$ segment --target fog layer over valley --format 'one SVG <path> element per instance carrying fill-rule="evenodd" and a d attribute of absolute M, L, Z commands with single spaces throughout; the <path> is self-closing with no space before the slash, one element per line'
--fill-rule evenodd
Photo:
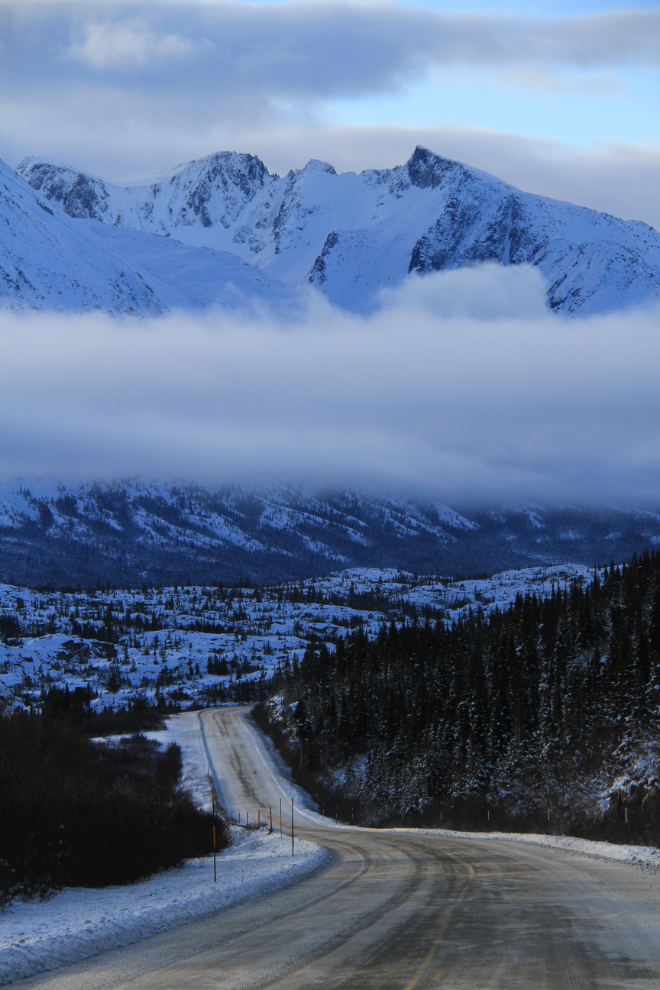
<path fill-rule="evenodd" d="M 457 574 L 571 560 L 591 565 L 653 546 L 660 537 L 657 498 L 660 457 L 657 444 L 659 351 L 655 311 L 566 321 L 546 313 L 543 283 L 536 269 L 487 266 L 413 279 L 385 296 L 379 314 L 365 319 L 344 313 L 316 296 L 287 323 L 256 311 L 132 321 L 91 316 L 2 316 L 0 324 L 0 413 L 5 430 L 0 459 L 4 581 L 57 585 L 108 579 L 120 584 L 146 574 L 161 581 L 299 577 L 351 565 L 399 566 Z"/>
<path fill-rule="evenodd" d="M 659 346 L 655 311 L 563 322 L 544 314 L 542 281 L 535 270 L 487 267 L 415 279 L 389 297 L 379 315 L 365 320 L 339 312 L 315 298 L 304 317 L 287 324 L 243 313 L 198 320 L 180 316 L 154 322 L 119 323 L 99 316 L 23 318 L 6 315 L 1 318 L 0 414 L 5 426 L 0 468 L 3 477 L 51 475 L 65 481 L 136 475 L 204 482 L 294 480 L 321 486 L 383 486 L 453 499 L 623 501 L 651 508 L 656 496 L 660 459 L 657 447 Z"/>

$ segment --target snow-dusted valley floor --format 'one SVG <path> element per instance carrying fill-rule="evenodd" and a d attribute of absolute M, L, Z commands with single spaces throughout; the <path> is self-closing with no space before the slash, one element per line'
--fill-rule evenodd
<path fill-rule="evenodd" d="M 18 637 L 0 644 L 0 690 L 8 701 L 30 707 L 52 688 L 90 688 L 93 709 L 118 708 L 139 700 L 187 705 L 223 701 L 242 683 L 269 678 L 277 667 L 301 658 L 310 640 L 329 642 L 359 626 L 372 635 L 387 621 L 409 621 L 414 617 L 453 620 L 469 609 L 504 607 L 525 591 L 546 594 L 555 586 L 588 581 L 593 572 L 580 564 L 506 572 L 488 579 L 453 582 L 439 578 L 423 578 L 394 570 L 351 569 L 320 579 L 262 589 L 203 587 L 53 593 L 0 584 L 0 613 L 17 619 Z"/>
<path fill-rule="evenodd" d="M 261 682 L 264 693 L 275 669 L 299 663 L 308 645 L 323 642 L 332 650 L 338 638 L 357 628 L 374 635 L 384 622 L 451 621 L 471 611 L 502 608 L 528 593 L 540 595 L 589 581 L 594 573 L 579 564 L 501 573 L 491 578 L 456 582 L 392 570 L 350 569 L 320 579 L 265 588 L 203 586 L 175 588 L 54 593 L 0 585 L 0 630 L 7 641 L 0 646 L 0 682 L 5 706 L 30 708 L 54 691 L 82 689 L 96 711 L 140 704 L 212 705 L 220 699 L 255 695 L 253 682 Z M 183 784 L 201 805 L 209 806 L 209 768 L 224 802 L 265 821 L 268 808 L 295 796 L 296 827 L 306 838 L 298 838 L 292 857 L 287 818 L 281 838 L 276 814 L 273 833 L 232 828 L 232 847 L 217 857 L 218 883 L 213 882 L 213 858 L 200 859 L 131 886 L 96 890 L 66 889 L 47 901 L 13 902 L 0 919 L 0 983 L 6 983 L 129 945 L 280 891 L 339 858 L 337 850 L 368 842 L 381 852 L 398 843 L 444 842 L 499 857 L 504 846 L 522 850 L 511 854 L 517 863 L 527 856 L 566 857 L 566 864 L 609 861 L 637 871 L 629 875 L 643 892 L 656 880 L 658 849 L 546 835 L 435 830 L 354 829 L 323 817 L 305 794 L 295 787 L 273 749 L 234 705 L 213 711 L 186 710 L 168 717 L 165 729 L 149 734 L 161 743 L 178 742 L 183 756 Z M 606 800 L 608 791 L 657 772 L 658 746 L 650 745 L 618 754 L 628 777 L 608 780 L 596 774 L 590 784 L 590 801 Z M 248 766 L 252 775 L 249 796 L 243 771 Z M 216 718 L 224 722 L 228 731 L 217 733 Z"/>

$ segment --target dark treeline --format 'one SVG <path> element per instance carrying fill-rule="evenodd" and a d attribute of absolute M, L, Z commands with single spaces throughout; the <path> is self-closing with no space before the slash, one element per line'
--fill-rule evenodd
<path fill-rule="evenodd" d="M 131 882 L 180 863 L 187 858 L 204 855 L 212 849 L 211 815 L 196 808 L 189 796 L 179 788 L 182 755 L 177 744 L 163 749 L 140 734 L 121 739 L 120 743 L 94 743 L 82 731 L 87 700 L 82 692 L 65 700 L 53 698 L 42 714 L 15 712 L 0 718 L 0 907 L 14 897 L 44 896 L 64 886 L 101 886 Z M 220 846 L 227 844 L 223 825 L 218 822 Z"/>
<path fill-rule="evenodd" d="M 397 597 L 386 593 L 377 586 L 368 590 L 356 591 L 352 583 L 347 594 L 342 594 L 336 591 L 325 593 L 312 582 L 306 583 L 300 582 L 277 586 L 272 590 L 276 591 L 278 601 L 294 604 L 346 607 L 363 612 L 378 612 L 388 617 L 392 616 L 416 619 L 420 617 L 424 619 L 436 620 L 444 617 L 444 610 L 429 607 L 423 608 L 421 617 L 416 604 L 408 602 L 401 594 Z M 414 587 L 424 579 L 403 574 L 398 577 L 400 582 L 406 588 Z M 436 580 L 435 575 L 427 575 L 427 580 Z"/>
<path fill-rule="evenodd" d="M 512 607 L 485 615 L 480 608 L 453 624 L 412 621 L 399 628 L 393 622 L 370 641 L 360 627 L 331 649 L 311 642 L 300 664 L 287 665 L 277 674 L 272 688 L 293 705 L 289 741 L 297 739 L 295 762 L 301 770 L 327 775 L 334 767 L 349 767 L 344 787 L 361 793 L 363 804 L 388 809 L 389 815 L 408 816 L 430 808 L 456 812 L 462 802 L 489 802 L 494 811 L 505 806 L 507 792 L 517 789 L 517 814 L 525 807 L 532 818 L 552 807 L 552 815 L 574 831 L 577 824 L 566 805 L 568 783 L 591 768 L 595 772 L 624 735 L 656 732 L 660 698 L 660 554 L 646 552 L 621 568 L 604 568 L 588 585 L 555 586 L 550 596 L 518 595 Z M 647 839 L 653 840 L 658 790 L 652 786 L 627 796 L 643 812 Z M 352 768 L 361 757 L 365 770 L 351 778 Z"/>

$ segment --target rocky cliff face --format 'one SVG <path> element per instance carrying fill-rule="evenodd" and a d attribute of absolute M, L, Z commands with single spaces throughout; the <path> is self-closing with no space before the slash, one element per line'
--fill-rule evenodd
<path fill-rule="evenodd" d="M 418 147 L 407 163 L 394 169 L 337 174 L 332 166 L 315 160 L 282 178 L 271 174 L 256 156 L 226 152 L 184 165 L 149 180 L 123 188 L 69 168 L 33 159 L 24 160 L 17 170 L 42 196 L 74 218 L 93 218 L 108 224 L 177 238 L 185 244 L 230 252 L 291 286 L 313 285 L 338 305 L 362 313 L 373 307 L 378 290 L 400 283 L 411 272 L 441 271 L 486 261 L 537 266 L 548 281 L 548 304 L 553 311 L 569 315 L 588 315 L 660 299 L 660 234 L 643 223 L 622 221 L 587 209 L 522 192 L 496 178 Z"/>

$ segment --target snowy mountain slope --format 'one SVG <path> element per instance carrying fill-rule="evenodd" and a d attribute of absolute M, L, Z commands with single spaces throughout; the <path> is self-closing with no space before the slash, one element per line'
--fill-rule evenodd
<path fill-rule="evenodd" d="M 25 585 L 84 586 L 101 578 L 117 585 L 140 583 L 146 575 L 155 582 L 179 583 L 185 579 L 235 581 L 243 577 L 260 583 L 322 574 L 349 566 L 402 568 L 416 573 L 475 574 L 529 566 L 548 566 L 569 560 L 587 565 L 627 557 L 648 547 L 660 546 L 660 517 L 617 508 L 588 511 L 569 507 L 501 508 L 460 513 L 439 502 L 345 491 L 317 492 L 302 487 L 233 485 L 205 487 L 188 483 L 126 479 L 110 484 L 64 485 L 52 479 L 0 482 L 0 581 Z"/>
<path fill-rule="evenodd" d="M 496 178 L 418 147 L 406 164 L 393 169 L 337 174 L 332 166 L 315 160 L 283 177 L 272 175 L 256 156 L 225 152 L 195 161 L 125 188 L 63 166 L 32 158 L 23 160 L 18 170 L 35 189 L 74 218 L 93 218 L 109 225 L 176 237 L 185 244 L 233 253 L 292 287 L 312 283 L 338 305 L 359 312 L 373 308 L 378 290 L 401 282 L 410 273 L 449 269 L 492 259 L 505 265 L 526 262 L 538 266 L 548 281 L 548 303 L 556 313 L 586 315 L 660 299 L 660 234 L 643 223 L 622 221 L 602 213 L 522 192 Z"/>
<path fill-rule="evenodd" d="M 160 315 L 173 305 L 180 305 L 177 295 L 121 257 L 109 246 L 59 211 L 55 211 L 4 163 L 0 160 L 0 308 L 49 310 L 96 310 L 119 314 Z"/>
<path fill-rule="evenodd" d="M 234 309 L 257 304 L 281 316 L 292 314 L 301 304 L 301 295 L 299 291 L 273 278 L 229 252 L 187 245 L 169 236 L 161 236 L 143 231 L 107 225 L 95 220 L 85 220 L 84 225 L 119 254 L 141 269 L 147 271 L 181 296 L 182 304 L 194 309 L 217 307 Z"/>

